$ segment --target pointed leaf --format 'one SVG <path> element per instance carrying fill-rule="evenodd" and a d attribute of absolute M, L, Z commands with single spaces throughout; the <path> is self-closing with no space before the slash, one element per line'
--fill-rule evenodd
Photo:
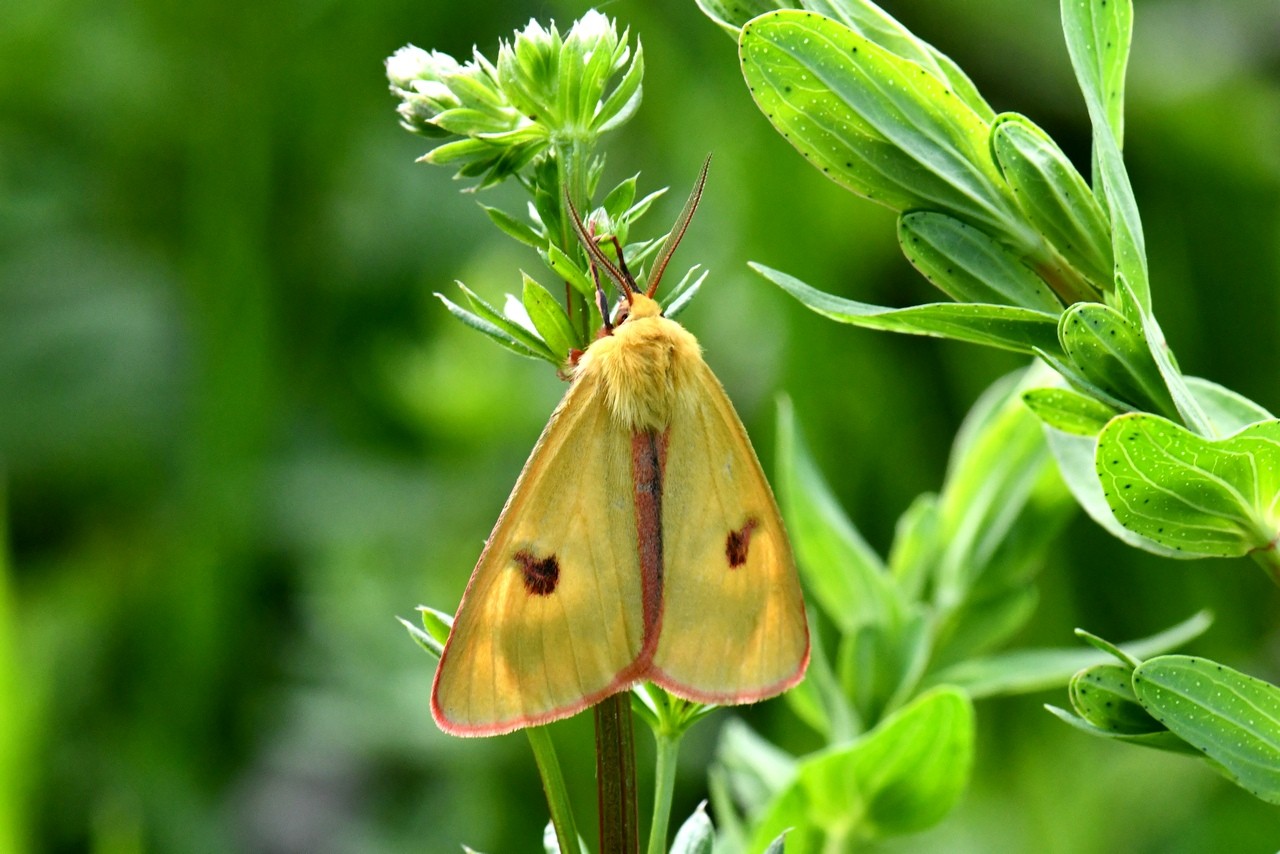
<path fill-rule="evenodd" d="M 503 346 L 520 355 L 530 358 L 557 361 L 549 352 L 543 352 L 540 347 L 537 351 L 495 324 L 457 305 L 440 294 L 435 294 L 451 313 L 465 324 L 483 333 Z"/>
<path fill-rule="evenodd" d="M 1073 647 L 1013 651 L 961 662 L 930 675 L 926 681 L 928 685 L 949 684 L 963 688 L 973 698 L 1010 694 L 1028 693 L 1062 686 L 1079 670 L 1097 664 L 1110 663 L 1115 660 L 1108 654 L 1098 650 Z M 1212 616 L 1206 611 L 1200 611 L 1181 623 L 1150 637 L 1122 644 L 1123 649 L 1134 657 L 1140 659 L 1159 654 L 1186 643 L 1206 631 L 1212 623 Z"/>
<path fill-rule="evenodd" d="M 495 326 L 521 344 L 538 353 L 546 353 L 547 360 L 556 361 L 543 340 L 528 326 L 516 321 L 490 304 L 459 281 L 458 286 L 465 296 L 470 307 L 479 317 Z M 515 298 L 510 294 L 506 294 L 507 301 L 511 301 Z"/>
<path fill-rule="evenodd" d="M 591 278 L 580 269 L 576 262 L 556 246 L 552 245 L 547 245 L 544 251 L 540 249 L 539 254 L 548 268 L 557 276 L 567 282 L 580 294 L 587 298 L 590 304 L 594 304 L 595 292 L 595 285 Z"/>
<path fill-rule="evenodd" d="M 1002 305 L 944 303 L 923 305 L 900 309 L 878 306 L 845 299 L 820 291 L 787 274 L 753 263 L 751 267 L 790 293 L 811 310 L 840 322 L 881 330 L 950 338 L 1026 353 L 1034 353 L 1037 349 L 1053 351 L 1058 349 L 1056 316 L 1049 313 Z"/>
<path fill-rule="evenodd" d="M 701 265 L 695 265 L 689 269 L 681 280 L 667 295 L 667 300 L 662 314 L 669 319 L 675 319 L 692 301 L 710 272 L 705 270 L 694 278 L 695 274 L 699 271 Z"/>
<path fill-rule="evenodd" d="M 1085 98 L 1092 125 L 1096 168 L 1095 191 L 1106 205 L 1112 234 L 1112 250 L 1117 272 L 1131 287 L 1136 310 L 1143 316 L 1150 315 L 1151 303 L 1144 238 L 1137 207 L 1121 153 L 1121 126 L 1112 119 L 1122 112 L 1122 83 L 1128 52 L 1132 11 L 1130 0 L 1062 0 L 1061 11 L 1068 49 L 1076 76 Z M 1148 340 L 1164 342 L 1149 334 Z"/>
<path fill-rule="evenodd" d="M 1187 376 L 1185 380 L 1189 391 L 1194 395 L 1212 428 L 1212 436 L 1226 436 L 1235 433 L 1247 426 L 1263 421 L 1275 420 L 1275 416 L 1259 404 L 1230 389 L 1203 378 Z"/>
<path fill-rule="evenodd" d="M 540 249 L 547 245 L 547 239 L 528 225 L 516 219 L 498 208 L 482 205 L 481 207 L 499 229 L 511 237 L 520 242 L 535 248 Z"/>
<path fill-rule="evenodd" d="M 1151 733 L 1130 734 L 1101 729 L 1068 711 L 1046 703 L 1045 709 L 1064 722 L 1085 733 L 1094 736 L 1164 751 L 1197 756 L 1202 755 L 1179 737 L 1167 730 Z"/>
<path fill-rule="evenodd" d="M 1131 40 L 1133 10 L 1130 0 L 1063 0 L 1062 17 L 1077 79 L 1088 101 L 1097 103 L 1119 148 L 1123 146 L 1124 94 L 1125 77 Z"/>
<path fill-rule="evenodd" d="M 1026 117 L 1016 114 L 1005 114 L 996 120 L 991 137 L 992 153 L 1006 180 L 1012 188 L 1018 205 L 1030 222 L 1074 272 L 1088 280 L 1079 285 L 1073 299 L 1095 299 L 1114 284 L 1109 230 L 1104 213 L 1085 181 L 1055 143 Z"/>
<path fill-rule="evenodd" d="M 1031 242 L 1027 230 L 1013 214 L 1013 204 L 987 150 L 988 122 L 951 92 L 948 85 L 915 63 L 905 60 L 832 19 L 809 12 L 785 10 L 765 14 L 743 27 L 738 43 L 744 76 L 759 107 L 784 137 L 829 178 L 857 193 L 896 210 L 922 208 L 949 212 L 986 227 L 990 233 L 1012 235 L 1017 246 Z"/>
<path fill-rule="evenodd" d="M 670 849 L 670 854 L 711 854 L 715 837 L 713 825 L 705 810 L 706 801 L 698 805 L 694 812 L 682 825 L 677 832 Z"/>
<path fill-rule="evenodd" d="M 900 216 L 898 223 L 898 241 L 906 257 L 929 281 L 958 302 L 1004 304 L 1056 314 L 1062 310 L 1062 303 L 1040 278 L 1013 252 L 981 230 L 947 214 L 931 211 L 913 211 Z"/>
<path fill-rule="evenodd" d="M 1077 303 L 1065 312 L 1060 320 L 1059 335 L 1062 348 L 1083 377 L 1109 395 L 1138 409 L 1174 416 L 1178 413 L 1163 378 L 1139 329 L 1114 309 L 1099 303 Z"/>
<path fill-rule="evenodd" d="M 569 319 L 557 299 L 539 283 L 525 274 L 521 301 L 535 327 L 546 343 L 549 350 L 557 355 L 558 361 L 563 362 L 578 343 Z"/>
<path fill-rule="evenodd" d="M 828 616 L 847 633 L 862 625 L 884 625 L 896 620 L 900 605 L 894 588 L 878 555 L 870 548 L 839 505 L 814 463 L 800 435 L 790 402 L 784 398 L 779 401 L 778 422 L 778 490 L 780 502 L 807 590 Z"/>
<path fill-rule="evenodd" d="M 1117 414 L 1115 410 L 1091 397 L 1063 388 L 1040 388 L 1028 391 L 1023 396 L 1023 400 L 1035 415 L 1047 426 L 1064 433 L 1093 438 Z"/>
<path fill-rule="evenodd" d="M 412 639 L 422 648 L 438 660 L 443 652 L 443 644 L 437 641 L 428 633 L 405 619 L 397 617 L 399 621 L 409 633 Z"/>
<path fill-rule="evenodd" d="M 1099 729 L 1124 734 L 1142 734 L 1162 731 L 1164 727 L 1149 714 L 1138 701 L 1132 685 L 1133 668 L 1114 663 L 1105 663 L 1085 668 L 1074 675 L 1069 684 L 1069 695 L 1076 713 Z"/>

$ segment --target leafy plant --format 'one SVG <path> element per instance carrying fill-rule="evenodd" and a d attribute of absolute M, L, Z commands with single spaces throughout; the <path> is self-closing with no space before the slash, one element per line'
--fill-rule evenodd
<path fill-rule="evenodd" d="M 1063 0 L 1061 11 L 1067 44 L 1093 127 L 1092 179 L 1087 182 L 1047 135 L 1022 114 L 995 114 L 961 70 L 870 2 L 843 0 L 740 4 L 698 0 L 702 10 L 737 39 L 745 83 L 767 120 L 819 171 L 844 187 L 898 211 L 898 240 L 908 260 L 953 301 L 896 309 L 833 297 L 779 270 L 752 266 L 814 311 L 841 322 L 894 331 L 946 337 L 1036 355 L 1061 378 L 1025 389 L 1022 399 L 1039 418 L 1066 486 L 1090 516 L 1128 544 L 1167 557 L 1249 556 L 1279 583 L 1280 484 L 1275 453 L 1280 424 L 1265 408 L 1227 388 L 1181 372 L 1154 314 L 1142 226 L 1122 157 L 1124 86 L 1133 16 L 1129 0 Z M 1164 657 L 1130 665 L 1132 686 L 1116 675 L 1115 665 L 1076 674 L 1072 696 L 1083 721 L 1098 710 L 1083 699 L 1106 690 L 1162 718 L 1177 739 L 1124 733 L 1152 746 L 1184 751 L 1189 740 L 1223 773 L 1264 799 L 1273 800 L 1280 727 L 1274 717 L 1275 688 L 1205 660 Z M 1113 734 L 1133 724 L 1128 711 L 1117 720 L 1088 730 Z M 1242 704 L 1254 710 L 1246 735 L 1237 712 Z"/>

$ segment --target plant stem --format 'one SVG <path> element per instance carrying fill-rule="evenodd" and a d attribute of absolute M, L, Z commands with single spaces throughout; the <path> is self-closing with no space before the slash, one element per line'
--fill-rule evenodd
<path fill-rule="evenodd" d="M 1252 551 L 1250 555 L 1256 563 L 1263 568 L 1274 583 L 1280 586 L 1280 554 L 1277 550 L 1276 542 L 1274 540 L 1267 548 Z"/>
<path fill-rule="evenodd" d="M 581 847 L 564 780 L 550 735 L 546 727 L 530 727 L 525 730 L 533 751 L 546 796 L 552 822 L 562 854 L 578 854 Z"/>
<path fill-rule="evenodd" d="M 652 820 L 648 844 L 648 854 L 663 854 L 666 850 L 667 839 L 679 748 L 683 732 L 672 733 L 659 729 L 654 729 L 656 745 L 655 789 Z"/>
<path fill-rule="evenodd" d="M 595 706 L 598 806 L 600 829 L 600 852 L 612 854 L 639 854 L 634 742 L 629 693 L 624 691 L 607 698 Z"/>

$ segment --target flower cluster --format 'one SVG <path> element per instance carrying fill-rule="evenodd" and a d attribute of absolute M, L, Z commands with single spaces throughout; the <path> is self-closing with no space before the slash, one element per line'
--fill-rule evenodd
<path fill-rule="evenodd" d="M 401 100 L 398 110 L 402 125 L 408 130 L 442 142 L 422 158 L 430 163 L 457 164 L 459 177 L 479 177 L 482 188 L 518 174 L 548 148 L 590 140 L 628 120 L 640 102 L 643 67 L 642 47 L 630 50 L 627 30 L 619 35 L 614 22 L 594 9 L 582 16 L 563 38 L 553 23 L 548 29 L 533 20 L 509 42 L 502 42 L 496 65 L 474 50 L 472 59 L 462 64 L 447 54 L 406 45 L 387 60 L 386 67 L 391 89 Z"/>

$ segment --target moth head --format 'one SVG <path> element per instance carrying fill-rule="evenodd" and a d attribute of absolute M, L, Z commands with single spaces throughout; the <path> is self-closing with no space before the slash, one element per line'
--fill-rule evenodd
<path fill-rule="evenodd" d="M 596 287 L 597 306 L 605 324 L 604 334 L 610 334 L 613 328 L 629 319 L 660 316 L 661 308 L 653 298 L 671 258 L 686 232 L 701 197 L 711 158 L 707 156 L 693 189 L 674 225 L 663 241 L 647 278 L 646 287 L 642 290 L 627 267 L 621 246 L 616 237 L 611 237 L 617 256 L 616 265 L 601 249 L 597 240 L 584 224 L 566 192 L 565 200 L 575 232 L 587 253 Z M 608 309 L 608 303 L 601 286 L 598 272 L 601 268 L 616 283 L 623 296 L 622 304 L 611 321 Z"/>

